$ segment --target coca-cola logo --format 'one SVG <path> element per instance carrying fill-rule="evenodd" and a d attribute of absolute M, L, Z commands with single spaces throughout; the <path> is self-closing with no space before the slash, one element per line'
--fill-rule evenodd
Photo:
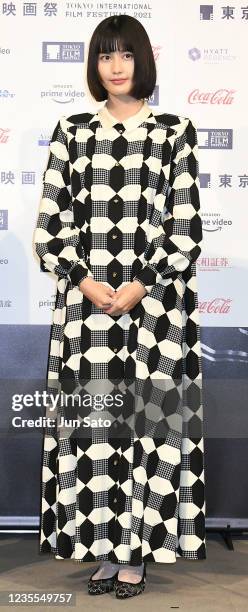
<path fill-rule="evenodd" d="M 214 298 L 213 300 L 201 302 L 199 304 L 199 312 L 202 313 L 210 313 L 221 314 L 225 314 L 230 312 L 231 301 L 233 301 L 231 299 L 223 298 Z"/>
<path fill-rule="evenodd" d="M 162 47 L 161 45 L 152 45 L 152 52 L 153 50 L 154 59 L 155 61 L 159 59 L 160 51 Z"/>
<path fill-rule="evenodd" d="M 6 144 L 5 143 L 8 141 L 10 130 L 9 128 L 0 128 L 0 143 Z"/>
<path fill-rule="evenodd" d="M 234 100 L 233 94 L 234 94 L 236 90 L 230 89 L 219 89 L 213 92 L 202 92 L 198 89 L 194 89 L 188 96 L 188 102 L 191 104 L 198 104 L 196 103 L 205 104 L 216 104 L 231 105 Z"/>

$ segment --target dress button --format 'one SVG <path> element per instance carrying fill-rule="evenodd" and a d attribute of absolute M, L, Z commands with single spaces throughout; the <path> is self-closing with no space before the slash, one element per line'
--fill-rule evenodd
<path fill-rule="evenodd" d="M 115 347 L 114 349 L 113 347 L 113 351 L 116 353 L 118 350 L 119 349 Z"/>
<path fill-rule="evenodd" d="M 112 275 L 114 277 L 118 276 L 117 275 L 117 272 L 113 272 Z"/>
<path fill-rule="evenodd" d="M 112 238 L 114 239 L 118 237 L 117 236 L 116 234 L 112 234 Z"/>
<path fill-rule="evenodd" d="M 117 503 L 117 498 L 114 498 L 113 503 Z"/>
<path fill-rule="evenodd" d="M 114 462 L 115 467 L 118 463 L 118 460 L 116 458 L 114 461 Z"/>
<path fill-rule="evenodd" d="M 122 134 L 123 132 L 122 128 L 121 130 L 120 128 L 119 133 Z"/>
<path fill-rule="evenodd" d="M 119 166 L 120 165 L 118 161 L 115 163 L 115 166 Z"/>
<path fill-rule="evenodd" d="M 117 203 L 118 203 L 119 200 L 118 199 L 114 199 L 114 202 Z"/>

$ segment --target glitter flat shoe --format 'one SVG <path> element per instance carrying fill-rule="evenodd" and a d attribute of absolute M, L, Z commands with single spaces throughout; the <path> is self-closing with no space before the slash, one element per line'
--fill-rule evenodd
<path fill-rule="evenodd" d="M 124 599 L 135 596 L 140 594 L 144 591 L 146 582 L 146 566 L 144 563 L 143 575 L 141 581 L 138 583 L 134 583 L 123 581 L 118 580 L 118 577 L 115 581 L 114 586 L 116 598 L 120 599 Z"/>
<path fill-rule="evenodd" d="M 114 588 L 115 581 L 118 575 L 118 570 L 112 577 L 104 579 L 103 578 L 99 579 L 93 580 L 93 576 L 96 574 L 99 569 L 100 565 L 93 573 L 90 577 L 88 583 L 88 593 L 91 595 L 99 595 L 107 593 L 115 589 Z"/>

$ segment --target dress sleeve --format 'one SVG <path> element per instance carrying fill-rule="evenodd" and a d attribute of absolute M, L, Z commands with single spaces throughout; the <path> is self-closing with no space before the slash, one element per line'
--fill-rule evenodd
<path fill-rule="evenodd" d="M 144 286 L 147 292 L 150 293 L 154 284 L 162 281 L 168 277 L 174 278 L 188 267 L 191 263 L 197 259 L 202 249 L 202 223 L 200 211 L 199 186 L 199 170 L 197 132 L 194 124 L 187 118 L 181 126 L 180 131 L 175 138 L 168 179 L 168 157 L 166 161 L 166 147 L 164 151 L 162 165 L 157 188 L 154 199 L 152 212 L 149 222 L 148 241 L 144 256 L 145 263 L 133 280 L 139 280 Z"/>
<path fill-rule="evenodd" d="M 69 166 L 69 159 L 66 126 L 66 117 L 61 117 L 54 129 L 49 147 L 49 154 L 47 166 L 43 176 L 43 186 L 38 218 L 34 234 L 35 251 L 39 257 L 42 270 L 55 273 L 58 277 L 66 278 L 71 281 L 74 286 L 78 285 L 81 280 L 87 276 L 94 277 L 86 263 L 85 252 L 80 237 L 80 230 L 76 228 L 74 223 Z"/>

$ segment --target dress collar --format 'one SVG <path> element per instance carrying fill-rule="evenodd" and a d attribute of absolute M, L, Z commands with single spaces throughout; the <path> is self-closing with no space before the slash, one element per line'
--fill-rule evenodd
<path fill-rule="evenodd" d="M 150 116 L 153 116 L 152 109 L 144 99 L 143 105 L 139 111 L 133 115 L 121 121 L 119 120 L 110 113 L 106 106 L 106 102 L 95 115 L 94 119 L 99 118 L 101 124 L 104 129 L 109 129 L 116 125 L 122 125 L 125 130 L 131 130 L 137 127 Z"/>

